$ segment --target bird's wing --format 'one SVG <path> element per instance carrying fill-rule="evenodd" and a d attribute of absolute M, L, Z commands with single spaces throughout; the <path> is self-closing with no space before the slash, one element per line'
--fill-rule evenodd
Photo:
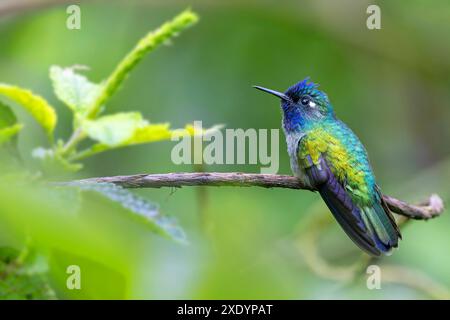
<path fill-rule="evenodd" d="M 383 204 L 381 197 L 368 205 L 358 203 L 352 196 L 351 191 L 346 188 L 345 183 L 334 174 L 330 162 L 327 158 L 326 149 L 314 156 L 314 162 L 311 156 L 303 154 L 299 162 L 310 182 L 319 192 L 323 199 L 335 218 L 347 234 L 361 249 L 374 256 L 378 256 L 382 253 L 388 253 L 392 247 L 396 247 L 400 236 L 394 220 L 387 209 Z"/>

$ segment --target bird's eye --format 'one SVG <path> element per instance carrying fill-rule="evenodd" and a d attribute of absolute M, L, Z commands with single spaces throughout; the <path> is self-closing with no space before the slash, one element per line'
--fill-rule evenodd
<path fill-rule="evenodd" d="M 310 97 L 306 96 L 302 96 L 304 97 L 301 97 L 300 101 L 302 105 L 307 106 L 309 105 L 311 101 Z"/>

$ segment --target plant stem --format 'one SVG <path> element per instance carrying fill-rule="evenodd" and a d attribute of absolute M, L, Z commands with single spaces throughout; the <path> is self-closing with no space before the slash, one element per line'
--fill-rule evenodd
<path fill-rule="evenodd" d="M 71 161 L 79 161 L 97 154 L 102 152 L 106 150 L 111 150 L 115 148 L 103 146 L 99 144 L 93 146 L 76 153 L 69 157 L 70 162 Z"/>
<path fill-rule="evenodd" d="M 92 105 L 88 114 L 88 118 L 92 118 L 96 116 L 105 103 L 118 89 L 122 83 L 127 77 L 130 72 L 140 61 L 146 54 L 152 51 L 165 42 L 174 37 L 180 32 L 189 27 L 198 21 L 198 16 L 190 10 L 186 10 L 181 13 L 172 20 L 163 24 L 163 25 L 156 30 L 149 33 L 143 38 L 138 43 L 123 59 L 106 81 L 99 96 Z"/>
<path fill-rule="evenodd" d="M 65 155 L 70 154 L 70 152 L 74 150 L 79 142 L 86 138 L 86 135 L 82 132 L 83 131 L 79 128 L 74 131 L 69 139 L 63 147 L 62 152 L 61 150 L 61 155 Z"/>

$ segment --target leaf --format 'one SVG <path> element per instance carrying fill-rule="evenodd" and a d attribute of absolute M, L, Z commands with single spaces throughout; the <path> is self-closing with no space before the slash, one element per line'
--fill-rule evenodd
<path fill-rule="evenodd" d="M 97 120 L 87 120 L 83 121 L 89 125 L 93 125 L 91 133 L 87 132 L 90 137 L 100 142 L 76 154 L 69 159 L 74 160 L 80 160 L 94 155 L 110 149 L 133 145 L 166 140 L 171 140 L 174 136 L 178 137 L 183 136 L 206 135 L 221 129 L 224 125 L 217 125 L 207 129 L 197 130 L 191 124 L 182 129 L 171 130 L 169 123 L 152 124 L 147 121 L 142 119 L 141 115 L 132 115 L 136 113 L 122 113 L 130 116 L 122 116 L 125 118 L 129 117 L 127 126 L 123 124 L 115 129 L 113 123 L 114 121 L 120 122 L 120 119 L 108 120 L 108 124 L 104 126 L 99 125 L 95 123 L 96 121 L 111 118 L 119 114 L 102 117 Z M 125 132 L 118 132 L 124 128 Z M 121 116 L 116 118 L 122 118 Z"/>
<path fill-rule="evenodd" d="M 90 138 L 99 142 L 109 147 L 112 147 L 120 145 L 131 138 L 136 130 L 141 126 L 145 126 L 147 122 L 143 120 L 142 115 L 137 112 L 130 112 L 128 113 L 120 113 L 104 116 L 94 120 L 86 120 L 82 121 L 81 126 L 83 130 Z"/>
<path fill-rule="evenodd" d="M 16 139 L 15 138 L 20 130 L 21 130 L 24 125 L 17 123 L 17 119 L 15 115 L 10 108 L 6 105 L 0 102 L 0 146 L 10 141 L 13 141 L 12 148 L 16 149 Z"/>
<path fill-rule="evenodd" d="M 221 130 L 224 126 L 223 124 L 214 125 L 213 127 L 206 129 L 201 128 L 200 130 L 194 126 L 190 124 L 188 124 L 182 129 L 177 129 L 172 131 L 172 136 L 178 137 L 187 136 L 207 136 L 214 132 Z"/>
<path fill-rule="evenodd" d="M 100 111 L 100 109 L 106 102 L 117 90 L 137 64 L 142 60 L 144 56 L 177 35 L 182 31 L 198 21 L 198 17 L 194 12 L 187 10 L 179 14 L 172 20 L 165 23 L 160 27 L 154 31 L 150 32 L 143 38 L 137 44 L 123 59 L 117 66 L 113 72 L 107 79 L 104 86 L 102 88 L 101 93 L 94 103 L 89 109 L 89 117 L 95 117 Z"/>
<path fill-rule="evenodd" d="M 155 232 L 159 234 L 181 243 L 186 243 L 185 233 L 173 218 L 161 215 L 157 205 L 121 187 L 111 183 L 94 183 L 72 182 L 65 185 L 77 187 L 82 190 L 97 192 L 109 199 L 120 204 L 129 213 L 131 217 L 139 222 L 148 226 Z"/>
<path fill-rule="evenodd" d="M 132 145 L 137 144 L 148 143 L 165 140 L 170 140 L 174 136 L 186 136 L 203 135 L 207 135 L 222 128 L 222 125 L 217 125 L 207 129 L 198 130 L 193 126 L 189 124 L 182 129 L 178 129 L 170 130 L 170 123 L 162 123 L 158 124 L 147 124 L 141 127 L 138 127 L 133 134 L 130 139 L 125 142 L 125 145 Z"/>
<path fill-rule="evenodd" d="M 17 123 L 17 119 L 10 107 L 5 104 L 1 102 L 0 103 L 0 129 L 11 126 Z"/>
<path fill-rule="evenodd" d="M 85 125 L 86 133 L 93 139 L 98 141 L 107 148 L 114 147 L 148 143 L 165 140 L 169 140 L 174 136 L 184 136 L 207 135 L 222 128 L 222 125 L 217 125 L 205 130 L 198 130 L 189 124 L 183 129 L 170 130 L 170 123 L 162 123 L 152 124 L 142 118 L 141 113 L 121 113 L 102 117 L 97 120 L 87 120 Z M 102 147 L 99 145 L 94 145 L 98 148 Z"/>
<path fill-rule="evenodd" d="M 26 248 L 24 252 L 19 251 L 8 247 L 0 247 L 0 299 L 24 299 L 28 300 L 33 299 L 56 299 L 56 294 L 50 286 L 48 278 L 48 267 L 47 262 L 44 256 L 40 255 L 34 250 L 30 250 Z"/>
<path fill-rule="evenodd" d="M 56 96 L 72 110 L 77 114 L 83 116 L 87 113 L 88 109 L 95 101 L 98 97 L 102 88 L 101 85 L 90 82 L 85 76 L 75 73 L 75 67 L 68 68 L 64 68 L 57 66 L 52 66 L 50 69 L 50 76 Z"/>
<path fill-rule="evenodd" d="M 150 124 L 148 123 L 143 126 L 137 127 L 130 138 L 124 143 L 127 145 L 147 143 L 164 140 L 171 140 L 172 131 L 170 129 L 170 123 L 154 124 Z"/>
<path fill-rule="evenodd" d="M 58 293 L 65 299 L 76 300 L 125 300 L 129 291 L 127 289 L 129 284 L 126 272 L 121 266 L 110 262 L 106 264 L 98 261 L 98 256 L 84 255 L 78 252 L 74 253 L 69 248 L 66 250 L 52 250 L 49 260 L 49 266 L 51 270 L 52 283 L 54 283 Z M 79 266 L 81 273 L 81 290 L 77 290 L 69 289 L 67 285 L 67 279 L 71 275 L 67 273 L 67 268 L 72 265 Z"/>
<path fill-rule="evenodd" d="M 11 126 L 0 129 L 0 146 L 7 142 L 12 140 L 12 138 L 16 136 L 18 132 L 22 129 L 23 125 L 21 124 L 16 124 Z"/>
<path fill-rule="evenodd" d="M 6 84 L 0 84 L 0 95 L 7 97 L 20 105 L 32 115 L 35 119 L 44 129 L 49 137 L 51 138 L 53 132 L 57 121 L 57 117 L 54 109 L 49 105 L 47 101 L 40 96 L 34 94 L 29 90 Z"/>
<path fill-rule="evenodd" d="M 46 194 L 46 200 L 52 203 L 56 206 L 60 208 L 64 208 L 65 214 L 67 216 L 76 216 L 80 214 L 81 206 L 82 203 L 81 192 L 79 189 L 73 188 L 51 188 L 50 192 Z M 71 206 L 66 206 L 69 202 Z"/>

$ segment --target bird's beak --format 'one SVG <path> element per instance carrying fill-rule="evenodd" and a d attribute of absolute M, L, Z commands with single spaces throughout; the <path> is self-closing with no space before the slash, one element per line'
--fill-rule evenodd
<path fill-rule="evenodd" d="M 285 101 L 291 101 L 291 100 L 288 96 L 283 93 L 273 90 L 259 86 L 255 86 L 257 85 L 253 86 L 253 87 L 264 92 L 271 94 L 280 98 Z"/>

